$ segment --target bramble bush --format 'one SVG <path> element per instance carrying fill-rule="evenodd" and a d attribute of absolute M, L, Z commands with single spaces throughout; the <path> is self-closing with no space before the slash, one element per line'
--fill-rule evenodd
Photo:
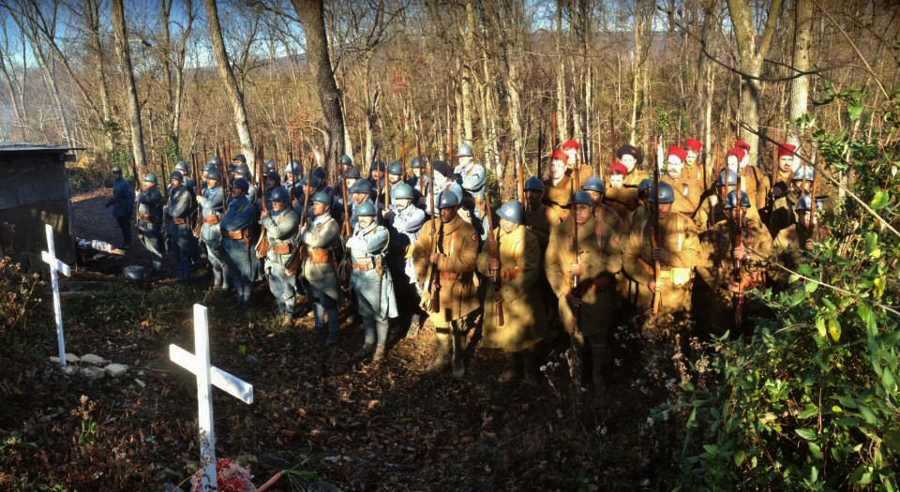
<path fill-rule="evenodd" d="M 699 362 L 706 370 L 694 372 L 692 380 L 684 383 L 677 407 L 686 418 L 682 434 L 680 487 L 691 490 L 897 490 L 900 467 L 900 407 L 897 384 L 900 377 L 897 260 L 900 256 L 900 237 L 848 195 L 833 213 L 823 214 L 822 221 L 830 232 L 805 257 L 787 288 L 779 292 L 758 293 L 777 315 L 774 319 L 757 319 L 751 334 L 743 338 L 722 337 L 713 341 Z M 861 123 L 856 139 L 843 132 L 834 135 L 818 128 L 814 119 L 807 118 L 800 122 L 820 148 L 819 168 L 835 176 L 845 176 L 848 189 L 889 222 L 898 223 L 896 198 L 900 187 L 900 130 L 900 91 L 895 90 L 885 106 L 867 113 L 862 106 L 865 96 L 857 91 L 831 92 L 831 104 L 847 104 L 848 120 Z M 867 128 L 880 117 L 883 128 Z"/>

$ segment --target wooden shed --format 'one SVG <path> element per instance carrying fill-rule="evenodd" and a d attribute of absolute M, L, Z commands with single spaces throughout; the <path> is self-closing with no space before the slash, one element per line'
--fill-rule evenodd
<path fill-rule="evenodd" d="M 74 148 L 28 144 L 0 144 L 0 253 L 10 256 L 30 270 L 39 269 L 42 264 L 41 251 L 47 249 L 44 223 L 51 225 L 55 232 L 54 239 L 57 256 L 66 263 L 75 264 L 76 252 L 71 220 L 70 188 L 65 163 L 74 160 Z"/>

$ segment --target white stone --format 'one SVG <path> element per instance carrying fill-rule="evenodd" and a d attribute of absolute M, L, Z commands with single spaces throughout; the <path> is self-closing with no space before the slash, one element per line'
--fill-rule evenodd
<path fill-rule="evenodd" d="M 93 354 L 87 354 L 82 356 L 80 360 L 82 362 L 96 366 L 105 366 L 108 362 L 107 360 L 97 355 Z"/>
<path fill-rule="evenodd" d="M 67 362 L 79 362 L 81 359 L 77 356 L 74 354 L 70 353 L 66 353 L 66 358 Z"/>
<path fill-rule="evenodd" d="M 63 366 L 63 369 L 64 373 L 71 376 L 76 374 L 79 372 L 79 368 L 77 366 L 69 365 L 65 365 L 67 366 Z"/>
<path fill-rule="evenodd" d="M 83 367 L 79 370 L 81 374 L 89 379 L 95 380 L 98 379 L 103 378 L 105 374 L 103 370 L 97 367 L 89 366 L 87 367 Z"/>
<path fill-rule="evenodd" d="M 128 371 L 129 367 L 126 365 L 113 363 L 106 366 L 103 369 L 107 376 L 114 378 L 117 378 L 123 375 Z"/>
<path fill-rule="evenodd" d="M 145 388 L 146 387 L 146 383 L 140 379 L 135 378 L 134 380 L 136 384 L 138 384 L 141 388 Z"/>

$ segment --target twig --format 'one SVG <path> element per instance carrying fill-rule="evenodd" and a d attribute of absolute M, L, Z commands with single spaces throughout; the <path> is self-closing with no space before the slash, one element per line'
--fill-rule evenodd
<path fill-rule="evenodd" d="M 279 471 L 266 482 L 261 486 L 257 488 L 257 492 L 263 492 L 271 487 L 281 478 L 283 471 Z"/>

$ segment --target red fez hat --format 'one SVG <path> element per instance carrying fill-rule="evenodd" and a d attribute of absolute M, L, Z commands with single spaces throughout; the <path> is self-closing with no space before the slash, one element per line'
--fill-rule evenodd
<path fill-rule="evenodd" d="M 692 150 L 696 153 L 700 152 L 702 147 L 702 143 L 698 139 L 692 138 L 688 138 L 685 143 L 685 147 L 690 150 Z"/>
<path fill-rule="evenodd" d="M 579 150 L 580 146 L 578 142 L 574 140 L 569 140 L 564 143 L 563 144 L 561 148 L 565 151 L 571 148 L 572 149 Z"/>
<path fill-rule="evenodd" d="M 738 160 L 738 161 L 742 160 L 745 154 L 744 150 L 740 148 L 734 147 L 736 148 L 729 149 L 727 152 L 727 156 L 731 156 L 731 155 L 735 156 Z"/>
<path fill-rule="evenodd" d="M 779 159 L 786 156 L 793 156 L 796 146 L 787 143 L 779 144 L 778 153 L 778 157 Z"/>
<path fill-rule="evenodd" d="M 628 173 L 628 169 L 622 164 L 618 162 L 617 162 L 610 166 L 610 173 L 611 175 L 616 174 L 627 175 Z"/>
<path fill-rule="evenodd" d="M 568 157 L 568 156 L 563 150 L 557 149 L 558 150 L 554 150 L 551 156 L 552 161 L 553 160 L 558 159 L 565 161 L 563 162 L 567 161 Z"/>
<path fill-rule="evenodd" d="M 750 151 L 751 150 L 751 146 L 746 142 L 742 139 L 738 139 L 740 140 L 735 141 L 734 147 L 745 151 L 745 153 Z"/>
<path fill-rule="evenodd" d="M 673 145 L 668 148 L 668 156 L 674 155 L 678 157 L 683 162 L 685 161 L 687 156 L 685 150 L 678 146 Z"/>

